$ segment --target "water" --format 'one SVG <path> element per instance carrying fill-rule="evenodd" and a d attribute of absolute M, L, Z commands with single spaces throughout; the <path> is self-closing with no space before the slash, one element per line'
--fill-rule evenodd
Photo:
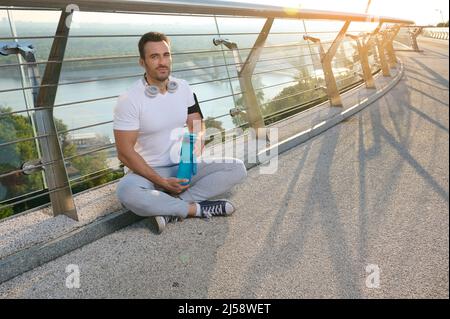
<path fill-rule="evenodd" d="M 136 77 L 124 79 L 96 81 L 69 85 L 62 85 L 58 87 L 55 105 L 71 103 L 78 101 L 119 95 L 141 77 L 137 75 L 143 72 L 138 66 L 128 66 L 126 67 L 82 69 L 69 70 L 64 68 L 61 75 L 60 83 L 99 79 L 116 76 L 136 74 Z M 54 112 L 54 117 L 60 119 L 66 124 L 68 129 L 72 129 L 104 122 L 111 121 L 113 117 L 113 110 L 116 103 L 116 97 L 110 99 L 85 103 L 72 104 L 67 106 L 55 107 Z M 206 100 L 233 94 L 228 80 L 207 83 L 191 86 L 201 101 L 207 101 L 200 104 L 205 117 L 214 117 L 223 115 L 228 113 L 230 108 L 236 107 L 232 97 L 211 101 Z M 10 107 L 14 110 L 26 109 L 22 90 L 8 93 L 0 93 L 0 105 Z M 258 85 L 263 86 L 272 85 L 278 83 L 293 81 L 294 77 L 288 74 L 269 73 L 258 77 Z M 4 74 L 0 79 L 0 89 L 18 88 L 22 86 L 21 80 L 18 73 L 14 73 L 9 77 Z M 78 133 L 92 132 L 107 136 L 113 141 L 112 124 L 106 124 L 76 131 Z M 196 73 L 185 79 L 191 83 L 205 82 L 205 77 L 211 79 L 211 75 Z M 234 127 L 231 117 L 227 115 L 219 118 L 224 128 L 228 129 Z M 283 86 L 264 90 L 265 96 L 268 98 L 277 94 Z M 233 93 L 241 92 L 236 79 L 233 83 Z M 226 71 L 223 67 L 218 77 L 226 77 Z M 182 78 L 186 74 L 174 72 L 174 76 Z"/>

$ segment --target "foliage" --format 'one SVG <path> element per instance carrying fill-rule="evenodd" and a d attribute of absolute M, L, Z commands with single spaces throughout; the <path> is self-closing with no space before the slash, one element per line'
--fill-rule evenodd
<path fill-rule="evenodd" d="M 449 21 L 445 22 L 446 23 L 442 22 L 441 22 L 436 25 L 436 27 L 449 27 Z"/>
<path fill-rule="evenodd" d="M 0 157 L 0 174 L 9 174 L 0 179 L 0 201 L 4 202 L 16 197 L 25 195 L 33 192 L 33 197 L 40 193 L 44 193 L 44 184 L 43 173 L 39 172 L 29 175 L 25 175 L 16 171 L 20 170 L 23 163 L 28 161 L 35 160 L 39 158 L 37 146 L 35 140 L 28 140 L 20 142 L 1 146 Z M 99 185 L 103 184 L 120 177 L 124 174 L 120 171 L 109 171 L 107 164 L 107 155 L 106 151 L 101 151 L 93 153 L 87 155 L 77 156 L 78 152 L 77 146 L 71 143 L 66 132 L 59 135 L 60 144 L 65 158 L 73 157 L 66 165 L 72 169 L 79 178 L 76 185 L 72 190 L 74 193 Z M 5 114 L 11 112 L 12 108 L 0 107 L 0 114 L 4 114 L 0 118 L 0 144 L 7 143 L 21 139 L 29 138 L 34 136 L 32 125 L 29 117 L 18 114 Z M 14 214 L 49 202 L 49 196 L 45 195 L 26 201 L 22 203 L 0 209 L 0 219 L 10 216 Z M 67 130 L 67 126 L 61 119 L 55 119 L 55 126 L 58 132 L 62 132 Z"/>

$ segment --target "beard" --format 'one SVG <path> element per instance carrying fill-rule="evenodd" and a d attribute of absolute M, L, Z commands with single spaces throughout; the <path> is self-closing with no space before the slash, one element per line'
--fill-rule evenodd
<path fill-rule="evenodd" d="M 159 70 L 157 69 L 153 70 L 153 72 L 151 72 L 151 77 L 158 81 L 162 82 L 167 80 L 169 77 L 171 73 L 171 70 L 169 66 L 168 68 L 166 68 L 164 73 L 161 74 Z"/>
<path fill-rule="evenodd" d="M 165 75 L 158 75 L 155 77 L 158 81 L 162 82 L 167 80 L 169 78 L 170 74 L 170 72 L 169 72 Z"/>

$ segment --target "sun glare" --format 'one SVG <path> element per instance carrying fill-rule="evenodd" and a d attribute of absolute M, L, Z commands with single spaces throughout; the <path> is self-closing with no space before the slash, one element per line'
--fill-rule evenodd
<path fill-rule="evenodd" d="M 368 13 L 371 15 L 392 17 L 412 20 L 421 25 L 435 25 L 440 22 L 446 22 L 449 18 L 449 5 L 447 0 L 371 0 Z M 296 10 L 301 9 L 305 9 L 331 11 L 337 11 L 353 13 L 364 13 L 368 4 L 368 0 L 280 0 L 276 2 L 272 0 L 233 0 L 233 2 L 245 2 L 279 6 L 283 7 L 288 14 L 295 14 Z M 22 11 L 20 12 L 14 12 L 14 19 L 20 21 L 34 21 L 38 22 L 53 21 L 58 13 L 54 12 L 42 13 L 41 11 L 38 16 L 34 11 Z M 82 22 L 99 22 L 98 14 L 93 13 L 89 14 L 84 13 Z M 117 15 L 112 15 L 106 16 L 103 14 L 100 20 L 106 23 L 115 21 L 122 19 Z M 0 10 L 0 20 L 6 18 L 6 14 L 5 10 Z M 141 17 L 137 14 L 133 21 L 139 23 Z M 127 23 L 129 17 L 124 17 L 123 23 Z M 144 16 L 142 16 L 143 21 L 147 21 Z"/>

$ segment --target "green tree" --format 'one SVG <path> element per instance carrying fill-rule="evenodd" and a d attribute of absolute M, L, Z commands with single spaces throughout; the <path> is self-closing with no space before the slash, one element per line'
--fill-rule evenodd
<path fill-rule="evenodd" d="M 233 124 L 237 127 L 241 127 L 245 125 L 244 124 L 248 122 L 247 118 L 245 113 L 239 113 L 232 117 Z M 259 89 L 261 90 L 255 90 L 255 93 L 258 105 L 260 108 L 264 100 L 265 96 L 264 95 L 263 89 Z M 245 108 L 244 99 L 242 95 L 235 101 L 235 103 L 237 108 L 245 112 Z M 253 84 L 257 87 L 262 87 L 262 84 L 260 80 L 258 80 Z M 241 89 L 236 87 L 235 91 L 239 91 Z M 244 126 L 243 129 L 245 128 Z"/>
<path fill-rule="evenodd" d="M 217 132 L 222 132 L 221 136 L 223 137 L 224 127 L 223 129 L 222 122 L 217 120 L 216 120 L 212 117 L 207 117 L 204 122 L 205 122 L 206 134 L 206 138 L 205 145 L 212 142 L 218 138 Z"/>
<path fill-rule="evenodd" d="M 99 151 L 94 153 L 78 156 L 79 151 L 76 145 L 70 142 L 67 133 L 59 134 L 60 142 L 63 152 L 65 158 L 72 158 L 68 164 L 72 169 L 67 169 L 73 173 L 73 174 L 82 178 L 77 181 L 77 185 L 73 189 L 73 194 L 83 190 L 112 181 L 123 176 L 123 172 L 104 172 L 108 169 L 107 160 L 107 151 Z M 61 119 L 55 119 L 55 126 L 58 132 L 63 132 L 67 130 L 67 126 Z"/>
<path fill-rule="evenodd" d="M 25 195 L 31 192 L 43 190 L 44 186 L 43 176 L 41 172 L 25 175 L 16 171 L 20 170 L 23 163 L 28 161 L 35 160 L 39 158 L 35 139 L 21 142 L 9 144 L 0 147 L 0 174 L 8 174 L 0 179 L 0 202 L 4 202 L 21 195 Z M 120 171 L 107 171 L 107 155 L 106 151 L 100 151 L 91 154 L 73 157 L 70 162 L 77 174 L 83 177 L 77 185 L 73 190 L 74 193 L 94 186 L 100 185 L 120 177 L 124 174 Z M 18 114 L 9 114 L 13 109 L 5 107 L 0 107 L 0 145 L 22 139 L 29 138 L 34 136 L 32 125 L 29 117 Z M 49 200 L 48 196 L 44 196 L 27 201 L 23 204 L 0 208 L 0 219 L 45 203 Z M 68 138 L 68 133 L 63 133 L 58 135 L 65 159 L 77 155 L 78 151 L 76 145 L 72 144 Z M 63 132 L 67 130 L 67 126 L 61 119 L 55 119 L 55 126 L 58 132 Z M 98 177 L 92 173 L 100 172 Z M 89 178 L 83 178 L 88 174 Z"/>
<path fill-rule="evenodd" d="M 305 67 L 299 70 L 299 74 L 296 78 L 296 84 L 286 87 L 268 103 L 263 107 L 262 111 L 267 124 L 275 122 L 293 114 L 297 113 L 312 102 L 324 96 L 319 90 L 314 90 L 316 84 L 316 80 Z"/>
<path fill-rule="evenodd" d="M 37 191 L 43 189 L 43 179 L 41 174 L 24 175 L 20 173 L 14 173 L 14 171 L 20 170 L 23 163 L 29 161 L 38 159 L 37 147 L 34 140 L 22 141 L 24 142 L 13 143 L 1 146 L 0 153 L 0 174 L 9 174 L 0 179 L 0 201 L 6 201 L 11 198 L 23 195 L 33 191 Z M 33 137 L 33 131 L 30 121 L 28 117 L 16 114 L 8 114 L 0 116 L 0 144 L 8 143 L 17 140 Z M 0 209 L 0 218 L 12 215 L 11 208 L 6 208 Z M 0 114 L 10 113 L 13 109 L 5 107 L 0 107 Z M 25 205 L 26 209 L 29 206 Z"/>

